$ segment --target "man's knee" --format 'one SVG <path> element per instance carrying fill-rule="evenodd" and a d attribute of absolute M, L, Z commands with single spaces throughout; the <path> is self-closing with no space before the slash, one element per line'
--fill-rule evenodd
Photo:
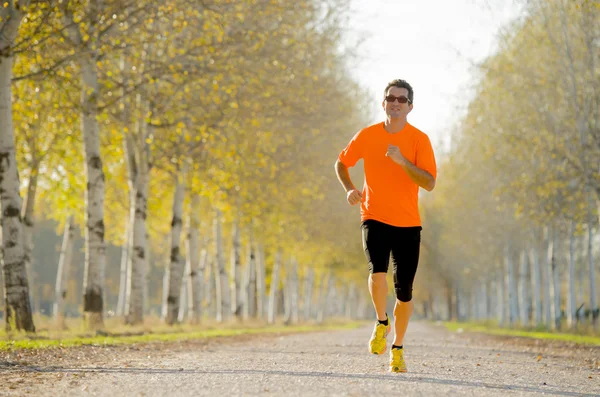
<path fill-rule="evenodd" d="M 395 291 L 397 299 L 402 302 L 407 303 L 411 301 L 412 299 L 412 288 L 406 288 L 395 286 Z"/>
<path fill-rule="evenodd" d="M 377 288 L 380 288 L 387 287 L 386 273 L 371 273 L 369 276 L 369 283 L 373 286 Z"/>

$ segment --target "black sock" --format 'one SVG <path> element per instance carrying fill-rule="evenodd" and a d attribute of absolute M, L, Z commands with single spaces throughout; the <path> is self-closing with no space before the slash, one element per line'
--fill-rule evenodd
<path fill-rule="evenodd" d="M 388 324 L 389 326 L 389 319 L 387 315 L 387 312 L 386 314 L 386 319 L 382 321 L 383 320 L 378 320 L 379 323 L 387 326 Z"/>
<path fill-rule="evenodd" d="M 403 349 L 403 345 L 399 346 L 396 345 L 392 345 L 392 349 Z"/>

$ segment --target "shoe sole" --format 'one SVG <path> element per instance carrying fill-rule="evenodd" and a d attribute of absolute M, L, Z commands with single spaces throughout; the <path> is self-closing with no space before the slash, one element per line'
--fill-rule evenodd
<path fill-rule="evenodd" d="M 387 348 L 387 336 L 390 334 L 391 330 L 391 326 L 388 326 L 386 335 L 385 336 L 386 340 L 386 344 L 385 344 L 383 349 L 380 353 L 372 351 L 370 345 L 369 348 L 369 352 L 372 354 L 377 355 L 381 355 L 385 353 Z"/>
<path fill-rule="evenodd" d="M 398 367 L 390 367 L 389 372 L 394 373 L 405 373 L 407 372 L 406 368 L 405 370 L 402 370 Z"/>
<path fill-rule="evenodd" d="M 387 342 L 386 344 L 381 352 L 377 352 L 371 351 L 370 346 L 369 348 L 369 352 L 375 355 L 381 355 L 385 353 L 387 348 Z"/>

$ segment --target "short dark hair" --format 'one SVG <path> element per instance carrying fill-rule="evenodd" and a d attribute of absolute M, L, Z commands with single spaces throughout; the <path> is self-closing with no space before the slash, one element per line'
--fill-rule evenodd
<path fill-rule="evenodd" d="M 384 91 L 384 100 L 388 93 L 388 90 L 392 87 L 404 88 L 407 89 L 409 102 L 412 104 L 414 95 L 413 90 L 411 86 L 407 81 L 400 79 L 396 79 L 388 83 Z"/>

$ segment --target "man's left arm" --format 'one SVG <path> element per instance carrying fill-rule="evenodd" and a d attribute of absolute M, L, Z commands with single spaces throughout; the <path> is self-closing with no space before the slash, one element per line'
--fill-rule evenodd
<path fill-rule="evenodd" d="M 400 165 L 411 179 L 415 183 L 428 191 L 432 191 L 435 186 L 435 178 L 429 172 L 417 167 L 404 157 L 398 147 L 393 145 L 389 145 L 386 156 L 391 158 L 395 162 Z"/>

